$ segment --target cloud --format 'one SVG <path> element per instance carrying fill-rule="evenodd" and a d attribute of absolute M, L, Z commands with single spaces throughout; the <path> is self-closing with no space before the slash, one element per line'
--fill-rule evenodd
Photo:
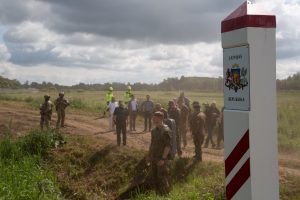
<path fill-rule="evenodd" d="M 84 1 L 80 0 L 65 1 L 57 0 L 26 0 L 0 0 L 0 27 L 3 41 L 0 40 L 0 52 L 1 72 L 11 78 L 20 78 L 20 80 L 51 81 L 70 85 L 79 82 L 109 82 L 113 81 L 124 82 L 158 82 L 167 77 L 194 76 L 202 76 L 215 77 L 222 76 L 222 51 L 220 41 L 220 22 L 243 1 L 203 1 L 195 0 L 183 1 L 179 0 L 151 1 L 129 0 L 101 0 L 97 1 L 91 0 Z M 268 10 L 277 15 L 277 74 L 278 78 L 284 78 L 293 73 L 299 71 L 300 29 L 297 25 L 300 18 L 300 10 L 299 1 L 293 0 L 276 0 L 272 1 L 260 0 L 256 1 L 265 5 Z"/>
<path fill-rule="evenodd" d="M 1 44 L 0 45 L 0 62 L 7 61 L 10 59 L 11 55 L 8 51 L 7 47 L 5 45 Z"/>

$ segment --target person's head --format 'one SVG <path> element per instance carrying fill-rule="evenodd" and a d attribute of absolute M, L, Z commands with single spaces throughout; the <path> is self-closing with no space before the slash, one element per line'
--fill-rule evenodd
<path fill-rule="evenodd" d="M 50 95 L 46 94 L 44 96 L 44 100 L 47 101 L 50 99 Z"/>
<path fill-rule="evenodd" d="M 168 103 L 169 108 L 172 108 L 170 109 L 175 108 L 175 106 L 176 106 L 174 101 L 172 100 L 171 99 Z"/>
<path fill-rule="evenodd" d="M 211 104 L 212 109 L 213 108 L 216 108 L 216 101 L 214 99 Z"/>
<path fill-rule="evenodd" d="M 134 100 L 135 98 L 135 96 L 133 95 L 131 95 L 131 100 Z"/>
<path fill-rule="evenodd" d="M 115 102 L 115 97 L 112 97 L 112 100 L 110 101 Z"/>
<path fill-rule="evenodd" d="M 164 115 L 162 112 L 158 111 L 156 111 L 153 115 L 153 124 L 157 127 L 159 127 L 163 125 Z"/>
<path fill-rule="evenodd" d="M 59 97 L 62 98 L 64 97 L 64 92 L 62 91 L 60 92 L 59 93 Z"/>
<path fill-rule="evenodd" d="M 195 112 L 199 112 L 201 107 L 199 102 L 198 101 L 194 101 L 192 105 Z"/>
<path fill-rule="evenodd" d="M 132 89 L 131 86 L 128 86 L 127 89 L 129 91 L 133 90 Z"/>
<path fill-rule="evenodd" d="M 109 92 L 113 92 L 113 87 L 109 87 Z"/>
<path fill-rule="evenodd" d="M 124 106 L 123 100 L 122 102 L 121 100 L 118 102 L 119 106 L 119 107 L 123 108 Z"/>
<path fill-rule="evenodd" d="M 181 92 L 180 95 L 180 97 L 184 97 L 184 92 Z"/>
<path fill-rule="evenodd" d="M 160 111 L 162 107 L 160 103 L 156 103 L 155 105 L 155 109 L 156 111 Z"/>
<path fill-rule="evenodd" d="M 149 101 L 150 99 L 150 95 L 146 95 L 146 100 Z"/>

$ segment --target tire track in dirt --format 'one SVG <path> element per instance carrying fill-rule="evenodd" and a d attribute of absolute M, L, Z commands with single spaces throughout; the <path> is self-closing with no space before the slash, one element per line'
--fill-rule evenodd
<path fill-rule="evenodd" d="M 67 134 L 73 135 L 90 136 L 100 139 L 104 139 L 116 145 L 116 135 L 113 131 L 108 131 L 108 124 L 107 119 L 98 119 L 96 114 L 87 115 L 79 114 L 67 114 L 64 131 Z M 12 131 L 19 136 L 29 131 L 34 127 L 39 127 L 39 121 L 40 119 L 39 112 L 27 109 L 10 106 L 6 106 L 0 105 L 0 133 L 2 132 L 1 127 L 7 127 L 10 122 Z M 279 163 L 280 165 L 279 170 L 280 174 L 288 174 L 295 175 L 300 177 L 300 160 L 298 155 L 291 155 L 279 154 Z M 150 143 L 150 132 L 144 132 L 138 131 L 136 132 L 129 132 L 127 135 L 127 145 L 133 148 L 147 151 Z M 210 149 L 204 148 L 203 151 L 203 161 L 224 162 L 223 154 L 223 150 Z M 183 149 L 183 157 L 192 157 L 194 154 L 194 148 L 191 135 L 188 135 L 188 143 L 187 147 Z M 51 126 L 55 127 L 56 113 L 54 113 L 51 122 Z M 143 130 L 143 123 L 138 123 L 137 130 Z"/>

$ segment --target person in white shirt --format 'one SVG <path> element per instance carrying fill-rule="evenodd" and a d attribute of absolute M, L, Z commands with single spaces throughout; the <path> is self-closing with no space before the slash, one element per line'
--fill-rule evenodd
<path fill-rule="evenodd" d="M 115 97 L 112 97 L 111 101 L 108 105 L 108 106 L 107 110 L 109 114 L 108 117 L 109 125 L 109 129 L 110 131 L 114 131 L 115 129 L 115 124 L 113 122 L 113 114 L 115 110 L 116 107 L 118 107 L 118 102 L 116 102 Z"/>
<path fill-rule="evenodd" d="M 133 96 L 132 94 L 131 99 L 128 104 L 129 117 L 130 121 L 130 131 L 136 131 L 135 127 L 137 114 L 138 109 L 138 105 L 137 100 L 136 101 L 134 94 Z"/>

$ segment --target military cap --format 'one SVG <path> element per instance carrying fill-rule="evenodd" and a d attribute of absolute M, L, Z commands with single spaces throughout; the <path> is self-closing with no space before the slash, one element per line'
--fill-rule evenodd
<path fill-rule="evenodd" d="M 109 91 L 113 91 L 113 87 L 109 87 Z"/>
<path fill-rule="evenodd" d="M 44 96 L 45 99 L 50 99 L 50 95 L 46 94 Z"/>
<path fill-rule="evenodd" d="M 127 89 L 130 90 L 132 89 L 131 86 L 128 86 Z"/>
<path fill-rule="evenodd" d="M 64 96 L 64 92 L 62 90 L 60 93 L 59 91 L 59 96 Z"/>
<path fill-rule="evenodd" d="M 159 117 L 164 117 L 164 113 L 160 112 L 161 111 L 156 111 L 154 114 L 154 116 Z"/>

